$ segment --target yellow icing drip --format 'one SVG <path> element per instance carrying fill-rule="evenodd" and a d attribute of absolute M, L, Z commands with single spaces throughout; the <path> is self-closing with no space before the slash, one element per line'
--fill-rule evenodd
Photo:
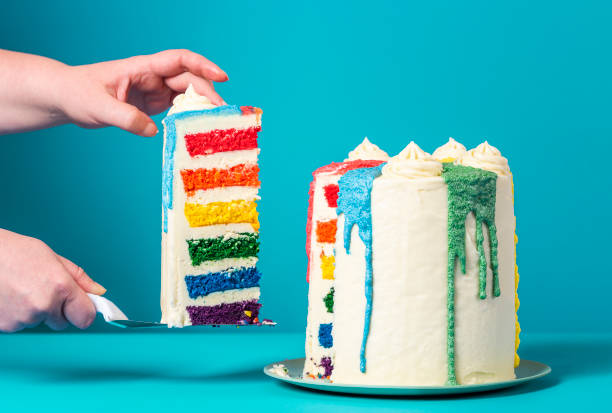
<path fill-rule="evenodd" d="M 521 331 L 520 325 L 518 319 L 518 311 L 520 304 L 518 296 L 518 291 L 519 277 L 518 266 L 516 262 L 516 246 L 518 242 L 518 237 L 515 231 L 514 241 L 515 241 L 515 298 L 515 347 L 514 368 L 518 367 L 520 363 L 520 358 L 518 355 L 518 350 L 520 342 L 519 336 Z M 512 180 L 512 192 L 514 197 L 514 186 Z"/>
<path fill-rule="evenodd" d="M 439 161 L 443 163 L 453 163 L 456 159 L 452 157 L 448 157 L 444 158 L 440 160 Z"/>
<path fill-rule="evenodd" d="M 258 214 L 256 210 L 256 205 L 255 201 L 236 200 L 229 202 L 214 202 L 202 205 L 200 204 L 186 203 L 184 210 L 186 219 L 191 227 L 198 227 L 210 225 L 237 223 L 250 223 L 257 232 L 259 228 Z"/>
<path fill-rule="evenodd" d="M 321 262 L 322 278 L 328 280 L 333 280 L 334 278 L 335 260 L 335 256 L 327 256 L 321 253 Z"/>

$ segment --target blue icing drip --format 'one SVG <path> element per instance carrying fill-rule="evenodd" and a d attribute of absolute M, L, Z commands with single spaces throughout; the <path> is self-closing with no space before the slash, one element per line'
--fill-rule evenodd
<path fill-rule="evenodd" d="M 221 106 L 210 109 L 196 110 L 180 112 L 168 116 L 163 120 L 179 120 L 203 115 L 214 116 L 221 116 L 242 115 L 242 111 L 238 105 L 228 105 L 224 106 Z"/>
<path fill-rule="evenodd" d="M 172 188 L 173 180 L 174 157 L 176 142 L 176 126 L 173 120 L 168 121 L 168 117 L 162 121 L 166 129 L 166 141 L 164 147 L 164 160 L 162 170 L 162 190 L 163 230 L 166 234 L 168 230 L 168 210 L 173 208 L 173 192 Z"/>
<path fill-rule="evenodd" d="M 193 299 L 215 292 L 222 291 L 255 287 L 259 286 L 259 281 L 261 277 L 261 273 L 254 267 L 237 269 L 194 276 L 190 275 L 185 276 L 185 280 L 189 297 Z"/>
<path fill-rule="evenodd" d="M 320 346 L 326 348 L 331 348 L 333 345 L 332 328 L 332 324 L 330 323 L 328 324 L 320 324 L 318 337 Z"/>
<path fill-rule="evenodd" d="M 365 246 L 365 259 L 366 263 L 365 286 L 366 309 L 364 319 L 364 328 L 360 356 L 360 369 L 363 374 L 366 370 L 366 361 L 365 352 L 370 326 L 372 306 L 373 271 L 372 266 L 372 227 L 371 204 L 371 192 L 374 179 L 381 175 L 383 164 L 376 167 L 356 169 L 346 173 L 339 179 L 339 193 L 337 215 L 344 214 L 344 244 L 347 254 L 350 254 L 351 232 L 354 225 L 358 225 L 359 235 Z"/>
<path fill-rule="evenodd" d="M 162 206 L 163 214 L 162 218 L 163 230 L 166 234 L 168 230 L 168 210 L 173 208 L 173 193 L 172 189 L 173 183 L 174 156 L 176 144 L 176 121 L 202 115 L 217 116 L 241 115 L 243 113 L 238 105 L 227 105 L 210 109 L 181 112 L 167 116 L 162 122 L 166 128 L 166 143 L 164 147 L 164 162 L 162 170 Z"/>

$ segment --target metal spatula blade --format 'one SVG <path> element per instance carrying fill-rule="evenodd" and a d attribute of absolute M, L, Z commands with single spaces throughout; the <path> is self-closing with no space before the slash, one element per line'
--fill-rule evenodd
<path fill-rule="evenodd" d="M 121 320 L 114 320 L 112 321 L 108 321 L 107 323 L 114 326 L 121 328 L 168 328 L 167 324 L 145 321 Z"/>

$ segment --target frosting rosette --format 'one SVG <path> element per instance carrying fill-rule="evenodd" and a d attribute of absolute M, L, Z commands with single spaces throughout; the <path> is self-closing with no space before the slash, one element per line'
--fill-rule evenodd
<path fill-rule="evenodd" d="M 412 141 L 397 155 L 391 158 L 383 168 L 382 172 L 384 176 L 400 177 L 413 179 L 440 176 L 442 169 L 442 163 L 436 160 L 429 154 L 425 152 L 417 145 Z"/>
<path fill-rule="evenodd" d="M 378 160 L 385 161 L 389 159 L 389 157 L 387 153 L 379 148 L 378 146 L 370 142 L 366 136 L 362 143 L 357 146 L 354 150 L 349 152 L 348 157 L 345 161 L 364 160 Z"/>
<path fill-rule="evenodd" d="M 465 146 L 450 137 L 447 143 L 439 147 L 433 152 L 432 157 L 436 160 L 443 162 L 453 162 L 457 159 L 461 157 L 466 151 Z"/>
<path fill-rule="evenodd" d="M 192 84 L 190 84 L 184 94 L 181 94 L 175 97 L 173 101 L 173 105 L 168 112 L 168 115 L 181 112 L 196 110 L 212 109 L 216 107 L 208 98 L 197 93 Z"/>
<path fill-rule="evenodd" d="M 490 145 L 485 141 L 475 148 L 468 151 L 461 156 L 458 160 L 458 164 L 466 166 L 474 167 L 490 171 L 503 176 L 511 175 L 507 159 L 503 157 L 498 149 Z"/>

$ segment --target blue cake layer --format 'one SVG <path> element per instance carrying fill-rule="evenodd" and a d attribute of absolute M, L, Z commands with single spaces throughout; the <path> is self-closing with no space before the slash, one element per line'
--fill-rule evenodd
<path fill-rule="evenodd" d="M 330 348 L 333 346 L 332 327 L 332 322 L 327 324 L 320 324 L 318 337 L 320 346 L 326 348 Z"/>
<path fill-rule="evenodd" d="M 203 275 L 189 275 L 185 276 L 185 280 L 188 292 L 190 298 L 195 299 L 199 297 L 207 295 L 214 292 L 237 289 L 249 288 L 259 286 L 259 281 L 261 274 L 254 266 L 249 268 L 211 273 Z"/>

